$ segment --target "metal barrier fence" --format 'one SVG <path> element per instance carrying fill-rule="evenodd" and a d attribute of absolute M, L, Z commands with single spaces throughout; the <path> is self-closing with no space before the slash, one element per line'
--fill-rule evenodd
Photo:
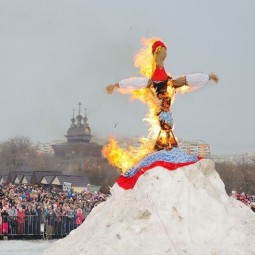
<path fill-rule="evenodd" d="M 57 238 L 61 238 L 69 234 L 72 230 L 77 228 L 79 225 L 76 224 L 76 218 L 70 218 L 67 216 L 50 216 L 46 217 L 31 215 L 26 215 L 24 219 L 18 219 L 17 217 L 9 216 L 2 216 L 2 225 L 0 222 L 0 236 L 19 237 L 17 236 L 24 237 L 44 238 L 46 239 Z"/>

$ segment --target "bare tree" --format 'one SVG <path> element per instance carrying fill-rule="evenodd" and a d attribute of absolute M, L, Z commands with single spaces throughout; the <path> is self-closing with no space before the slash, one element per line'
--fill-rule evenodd
<path fill-rule="evenodd" d="M 217 163 L 216 164 L 216 168 L 225 185 L 227 193 L 230 194 L 232 190 L 234 190 L 238 192 L 243 192 L 251 194 L 255 194 L 255 165 L 246 163 L 242 161 L 238 164 L 234 164 L 229 162 Z"/>
<path fill-rule="evenodd" d="M 32 144 L 30 138 L 23 136 L 17 136 L 8 140 L 0 144 L 0 170 L 3 174 L 13 170 L 17 171 L 23 168 L 31 168 L 34 170 L 42 170 L 49 167 L 53 163 L 49 156 L 45 155 L 39 155 L 37 151 L 37 147 Z"/>

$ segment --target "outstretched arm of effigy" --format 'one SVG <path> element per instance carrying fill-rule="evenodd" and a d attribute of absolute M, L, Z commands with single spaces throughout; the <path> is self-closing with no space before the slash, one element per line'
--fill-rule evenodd
<path fill-rule="evenodd" d="M 107 86 L 106 89 L 106 90 L 108 94 L 112 94 L 115 89 L 118 88 L 119 88 L 119 84 L 117 82 L 116 84 L 112 84 Z"/>
<path fill-rule="evenodd" d="M 108 94 L 112 94 L 115 89 L 118 89 L 127 93 L 131 93 L 132 91 L 144 88 L 146 88 L 151 85 L 151 81 L 149 78 L 143 77 L 133 77 L 135 78 L 131 78 L 122 80 L 118 83 L 111 85 L 107 86 L 106 89 Z"/>
<path fill-rule="evenodd" d="M 174 77 L 173 78 L 173 85 L 175 88 L 179 88 L 186 85 L 187 86 L 189 86 L 195 89 L 203 87 L 209 80 L 212 80 L 217 83 L 219 79 L 217 75 L 213 73 L 209 74 L 201 73 L 192 73 L 194 74 L 189 74 L 184 76 Z"/>

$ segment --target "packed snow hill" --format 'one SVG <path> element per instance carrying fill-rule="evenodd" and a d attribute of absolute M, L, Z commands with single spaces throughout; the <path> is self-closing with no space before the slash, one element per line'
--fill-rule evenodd
<path fill-rule="evenodd" d="M 45 251 L 44 255 L 82 255 L 86 254 L 95 255 L 161 255 L 165 254 L 206 255 L 248 255 L 255 254 L 255 214 L 244 204 L 227 195 L 223 183 L 215 169 L 214 162 L 207 159 L 203 159 L 194 164 L 179 168 L 173 172 L 161 167 L 155 167 L 140 176 L 133 189 L 125 190 L 116 183 L 112 189 L 112 196 L 106 201 L 95 208 L 80 227 L 71 232 L 69 236 L 54 243 Z"/>

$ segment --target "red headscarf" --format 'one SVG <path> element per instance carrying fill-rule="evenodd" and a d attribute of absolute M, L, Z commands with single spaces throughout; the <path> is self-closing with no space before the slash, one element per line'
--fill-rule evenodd
<path fill-rule="evenodd" d="M 152 81 L 163 81 L 167 80 L 168 76 L 164 68 L 165 67 L 160 68 L 156 66 L 152 74 L 152 78 L 151 76 Z M 153 61 L 154 64 L 155 60 L 155 53 L 156 53 L 160 50 L 159 47 L 163 47 L 166 48 L 166 46 L 163 42 L 158 40 L 159 41 L 155 41 L 152 46 Z"/>
<path fill-rule="evenodd" d="M 152 46 L 152 53 L 153 55 L 159 46 L 166 48 L 166 45 L 161 41 L 155 41 Z"/>

